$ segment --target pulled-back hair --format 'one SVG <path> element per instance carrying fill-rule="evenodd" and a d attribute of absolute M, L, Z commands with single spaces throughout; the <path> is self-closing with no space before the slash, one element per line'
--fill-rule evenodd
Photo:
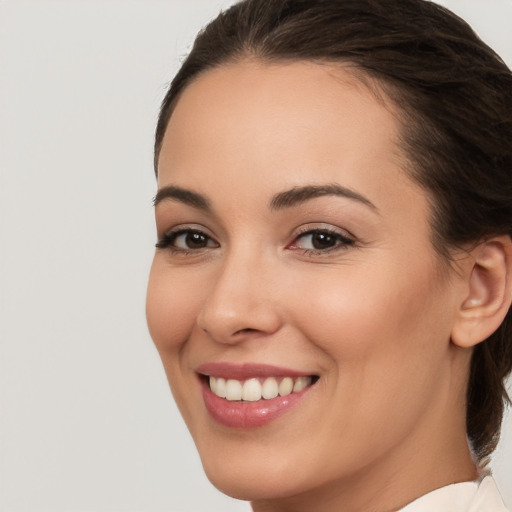
<path fill-rule="evenodd" d="M 401 127 L 401 144 L 410 164 L 405 171 L 426 190 L 432 206 L 432 241 L 436 251 L 449 262 L 449 250 L 496 235 L 512 235 L 512 73 L 496 53 L 480 40 L 469 25 L 445 8 L 424 0 L 244 0 L 223 12 L 199 33 L 191 51 L 172 82 L 162 104 L 155 140 L 155 170 L 167 125 L 182 91 L 204 71 L 243 59 L 254 58 L 268 62 L 302 60 L 350 64 L 364 77 L 375 79 L 400 113 Z M 467 394 L 467 433 L 476 457 L 481 460 L 491 454 L 498 442 L 505 402 L 510 401 L 504 384 L 512 369 L 512 322 L 510 310 L 502 324 L 487 340 L 476 346 L 472 357 Z"/>

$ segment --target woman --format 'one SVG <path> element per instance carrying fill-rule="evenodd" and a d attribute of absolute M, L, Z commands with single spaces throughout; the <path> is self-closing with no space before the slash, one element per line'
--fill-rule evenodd
<path fill-rule="evenodd" d="M 179 407 L 195 441 L 207 476 L 223 493 L 252 502 L 253 511 L 420 511 L 505 510 L 485 465 L 498 440 L 506 393 L 504 382 L 512 367 L 512 345 L 509 310 L 512 296 L 512 74 L 505 64 L 457 17 L 437 5 L 420 0 L 246 0 L 221 13 L 199 36 L 164 99 L 156 133 L 155 159 L 158 187 L 155 203 L 158 243 L 150 278 L 147 303 L 148 323 Z"/>

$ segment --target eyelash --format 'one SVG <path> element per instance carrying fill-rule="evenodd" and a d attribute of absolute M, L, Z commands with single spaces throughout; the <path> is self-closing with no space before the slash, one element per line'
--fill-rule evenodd
<path fill-rule="evenodd" d="M 320 235 L 326 235 L 333 238 L 335 242 L 334 246 L 324 249 L 297 249 L 302 251 L 305 256 L 320 256 L 341 250 L 346 250 L 347 248 L 355 245 L 355 240 L 347 235 L 342 234 L 338 231 L 334 229 L 325 227 L 310 228 L 306 227 L 296 235 L 292 244 L 288 246 L 293 248 L 299 240 L 306 238 L 307 236 Z"/>
<path fill-rule="evenodd" d="M 158 241 L 155 245 L 156 248 L 161 249 L 166 249 L 176 254 L 186 255 L 196 253 L 210 247 L 206 247 L 183 249 L 185 248 L 179 248 L 173 245 L 180 236 L 187 235 L 198 235 L 204 237 L 208 243 L 212 241 L 218 246 L 217 242 L 214 241 L 213 238 L 200 229 L 184 227 L 165 233 Z"/>
<path fill-rule="evenodd" d="M 355 245 L 355 240 L 346 235 L 344 235 L 335 230 L 324 227 L 320 228 L 305 228 L 296 235 L 292 243 L 286 247 L 290 248 L 294 248 L 300 251 L 306 256 L 321 255 L 325 255 L 336 251 L 343 250 Z M 155 245 L 157 249 L 166 249 L 175 254 L 186 255 L 197 253 L 206 249 L 219 247 L 219 245 L 213 238 L 200 229 L 184 227 L 165 233 L 158 241 Z M 324 249 L 302 249 L 297 246 L 297 242 L 309 236 L 315 235 L 326 235 L 334 239 L 335 245 Z M 208 244 L 212 242 L 216 245 L 188 249 L 180 248 L 173 245 L 179 237 L 184 235 L 198 235 L 205 238 Z"/>

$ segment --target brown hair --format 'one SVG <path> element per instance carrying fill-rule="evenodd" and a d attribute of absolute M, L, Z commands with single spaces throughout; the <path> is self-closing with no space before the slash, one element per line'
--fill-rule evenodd
<path fill-rule="evenodd" d="M 266 61 L 299 60 L 351 63 L 366 76 L 376 79 L 401 112 L 401 142 L 411 164 L 408 172 L 428 193 L 433 204 L 432 222 L 434 248 L 448 259 L 450 249 L 494 235 L 512 235 L 512 74 L 497 54 L 479 39 L 469 25 L 445 8 L 424 0 L 244 0 L 223 12 L 199 33 L 192 49 L 173 81 L 162 105 L 155 138 L 155 171 L 167 124 L 181 92 L 203 71 L 250 56 Z M 512 369 L 512 322 L 510 311 L 500 328 L 484 342 L 476 346 L 472 358 L 467 395 L 467 433 L 479 461 L 491 454 L 498 442 L 505 402 L 509 401 L 504 381 Z"/>

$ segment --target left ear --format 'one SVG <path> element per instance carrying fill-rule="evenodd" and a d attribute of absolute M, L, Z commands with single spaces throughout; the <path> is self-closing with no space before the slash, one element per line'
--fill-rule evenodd
<path fill-rule="evenodd" d="M 483 341 L 496 331 L 503 321 L 510 307 L 512 300 L 512 243 L 509 236 L 498 236 L 483 242 L 470 252 L 470 259 L 464 271 L 464 276 L 467 281 L 466 294 L 461 303 L 457 312 L 457 316 L 452 329 L 451 338 L 453 343 L 461 347 L 469 348 Z"/>

